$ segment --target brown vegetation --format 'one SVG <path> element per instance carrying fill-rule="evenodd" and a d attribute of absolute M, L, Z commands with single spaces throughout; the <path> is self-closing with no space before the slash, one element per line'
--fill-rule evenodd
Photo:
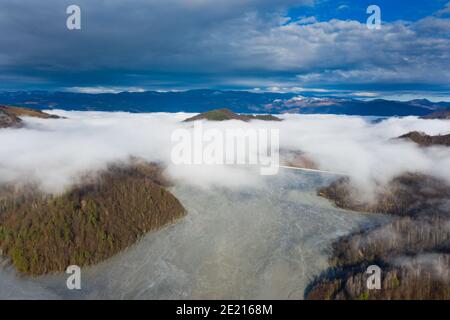
<path fill-rule="evenodd" d="M 19 128 L 23 126 L 23 123 L 20 117 L 28 116 L 29 117 L 35 117 L 47 119 L 56 119 L 61 117 L 54 115 L 47 114 L 41 111 L 26 108 L 6 106 L 0 105 L 0 128 Z"/>
<path fill-rule="evenodd" d="M 419 253 L 430 252 L 443 252 L 450 247 L 450 227 L 448 224 L 448 216 L 442 215 L 427 215 L 417 218 L 403 217 L 392 222 L 367 230 L 343 237 L 333 244 L 333 256 L 330 261 L 333 266 L 340 266 L 353 265 L 367 261 L 388 260 L 393 256 L 402 255 L 415 255 Z"/>
<path fill-rule="evenodd" d="M 282 165 L 286 166 L 299 168 L 314 169 L 316 170 L 319 169 L 318 165 L 306 154 L 300 151 L 288 151 L 286 152 L 282 152 L 280 153 L 281 161 Z"/>
<path fill-rule="evenodd" d="M 252 120 L 276 121 L 282 121 L 281 119 L 276 117 L 272 115 L 249 115 L 237 114 L 228 109 L 216 109 L 218 110 L 213 110 L 199 114 L 195 116 L 184 120 L 184 122 L 191 122 L 199 120 L 219 121 L 232 120 L 238 120 L 248 122 Z"/>
<path fill-rule="evenodd" d="M 450 134 L 445 135 L 441 135 L 431 136 L 421 132 L 414 131 L 407 134 L 400 136 L 399 139 L 406 139 L 414 142 L 423 147 L 427 147 L 437 145 L 450 146 Z"/>
<path fill-rule="evenodd" d="M 442 180 L 425 175 L 409 173 L 394 178 L 390 183 L 377 193 L 374 200 L 369 202 L 362 200 L 358 190 L 356 189 L 348 178 L 342 178 L 334 182 L 327 187 L 319 189 L 318 194 L 334 202 L 336 206 L 345 209 L 356 211 L 378 213 L 385 213 L 397 215 L 414 215 L 420 212 L 436 210 L 441 203 L 450 199 L 450 187 Z"/>
<path fill-rule="evenodd" d="M 43 112 L 42 111 L 33 109 L 20 107 L 6 106 L 0 105 L 0 111 L 5 111 L 16 116 L 17 117 L 34 117 L 46 119 L 57 119 L 61 117 L 54 115 L 53 115 Z"/>
<path fill-rule="evenodd" d="M 3 187 L 0 193 L 0 247 L 3 253 L 22 274 L 39 275 L 63 271 L 70 265 L 86 266 L 94 264 L 108 258 L 131 245 L 148 232 L 163 227 L 184 216 L 185 210 L 178 200 L 164 188 L 166 183 L 158 166 L 136 162 L 132 165 L 114 165 L 94 177 L 90 175 L 84 177 L 80 183 L 60 195 L 45 195 L 32 186 L 19 187 L 15 186 Z"/>
<path fill-rule="evenodd" d="M 429 176 L 414 174 L 405 174 L 392 180 L 384 191 L 378 193 L 373 202 L 365 202 L 357 199 L 358 191 L 354 188 L 349 179 L 341 179 L 318 191 L 320 195 L 329 199 L 342 208 L 367 212 L 380 212 L 401 216 L 391 222 L 340 238 L 332 246 L 332 254 L 330 258 L 330 269 L 316 279 L 305 294 L 308 299 L 450 299 L 450 285 L 448 271 L 450 267 L 450 187 L 443 181 Z M 382 290 L 368 290 L 366 286 L 366 267 L 372 264 L 382 267 Z"/>
<path fill-rule="evenodd" d="M 366 268 L 370 265 L 368 263 L 362 264 L 355 267 L 335 272 L 340 275 L 328 279 L 319 281 L 312 286 L 313 288 L 308 294 L 307 298 L 311 300 L 450 300 L 450 286 L 449 282 L 450 254 L 436 254 L 434 255 L 429 255 L 410 257 L 400 257 L 391 264 L 384 264 L 379 261 L 376 262 L 382 269 L 382 281 L 380 290 L 368 290 L 366 284 L 369 276 L 366 272 Z M 403 259 L 405 264 L 401 264 Z"/>
<path fill-rule="evenodd" d="M 434 112 L 426 116 L 422 117 L 422 119 L 437 119 L 446 120 L 450 120 L 450 108 L 448 108 L 446 109 Z"/>
<path fill-rule="evenodd" d="M 22 121 L 18 117 L 13 114 L 1 109 L 0 110 L 0 128 L 17 128 L 22 126 Z"/>

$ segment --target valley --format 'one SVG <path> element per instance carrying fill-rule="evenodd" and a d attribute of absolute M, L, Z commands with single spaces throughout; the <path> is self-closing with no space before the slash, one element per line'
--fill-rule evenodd
<path fill-rule="evenodd" d="M 449 149 L 442 141 L 450 128 L 447 121 L 413 118 L 389 118 L 374 122 L 371 118 L 325 115 L 276 115 L 281 121 L 257 121 L 257 117 L 240 121 L 202 119 L 203 126 L 225 132 L 229 127 L 256 128 L 274 128 L 281 131 L 280 159 L 282 166 L 274 176 L 260 176 L 258 166 L 234 165 L 204 165 L 178 166 L 170 162 L 170 134 L 174 129 L 193 130 L 192 125 L 182 120 L 196 117 L 192 114 L 149 114 L 49 111 L 42 113 L 18 109 L 8 114 L 20 116 L 20 127 L 1 129 L 0 135 L 6 141 L 14 137 L 15 144 L 1 150 L 0 227 L 0 246 L 3 258 L 0 270 L 0 285 L 8 286 L 11 290 L 0 292 L 0 298 L 126 299 L 448 299 L 447 275 L 439 272 L 448 267 L 448 226 L 450 190 L 448 172 L 440 169 L 450 160 Z M 367 292 L 365 268 L 370 264 L 379 265 L 383 271 L 383 293 Z M 65 269 L 74 263 L 82 269 L 82 290 L 67 290 Z M 392 151 L 414 160 L 408 165 L 391 158 Z M 325 170 L 327 174 L 295 170 L 290 168 Z M 367 154 L 379 161 L 368 161 L 355 155 Z M 413 273 L 411 268 L 419 268 L 420 273 Z M 161 134 L 153 134 L 156 127 Z"/>

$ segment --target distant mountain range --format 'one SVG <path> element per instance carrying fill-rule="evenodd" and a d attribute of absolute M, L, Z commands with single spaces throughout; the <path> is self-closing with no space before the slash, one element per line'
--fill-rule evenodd
<path fill-rule="evenodd" d="M 372 116 L 426 116 L 434 112 L 438 112 L 450 107 L 450 102 L 434 102 L 424 99 L 405 102 L 384 100 L 380 99 L 367 101 L 360 100 L 328 97 L 306 97 L 291 93 L 259 93 L 244 91 L 195 90 L 179 92 L 160 92 L 154 91 L 93 94 L 65 92 L 29 91 L 7 92 L 0 92 L 0 104 L 20 106 L 38 109 L 55 109 L 89 111 L 116 111 L 139 112 L 193 112 L 198 113 L 210 110 L 227 108 L 239 113 L 268 113 L 337 114 Z"/>
<path fill-rule="evenodd" d="M 407 116 L 411 115 L 418 116 L 426 116 L 444 110 L 450 106 L 449 102 L 432 102 L 426 99 L 406 101 L 407 102 L 378 99 L 372 100 L 343 99 L 337 98 L 322 98 L 297 96 L 287 100 L 276 100 L 271 104 L 265 106 L 263 111 L 268 112 L 284 113 L 283 112 L 310 114 L 332 114 L 349 115 L 372 116 Z"/>

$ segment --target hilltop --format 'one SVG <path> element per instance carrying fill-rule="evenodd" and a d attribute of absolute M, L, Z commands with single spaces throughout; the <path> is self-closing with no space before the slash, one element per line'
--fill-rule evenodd
<path fill-rule="evenodd" d="M 402 139 L 409 140 L 423 147 L 433 146 L 435 145 L 450 146 L 450 134 L 445 135 L 441 135 L 431 136 L 421 132 L 413 131 L 399 137 L 399 139 Z"/>
<path fill-rule="evenodd" d="M 213 110 L 205 112 L 190 118 L 184 120 L 184 122 L 190 122 L 200 120 L 218 121 L 233 120 L 238 120 L 248 122 L 252 120 L 275 121 L 281 121 L 283 120 L 272 115 L 249 115 L 239 114 L 235 113 L 228 109 L 216 109 L 218 110 Z"/>
<path fill-rule="evenodd" d="M 430 114 L 422 117 L 422 119 L 437 119 L 446 120 L 450 120 L 450 108 L 445 108 L 447 109 L 437 111 Z"/>
<path fill-rule="evenodd" d="M 27 108 L 0 105 L 0 128 L 19 128 L 23 126 L 23 122 L 21 117 L 34 117 L 46 119 L 57 119 L 61 117 L 55 115 L 51 115 L 41 111 Z"/>
<path fill-rule="evenodd" d="M 32 185 L 20 186 L 14 185 L 0 187 L 0 248 L 2 253 L 21 273 L 34 276 L 64 271 L 69 265 L 87 266 L 101 262 L 133 244 L 148 232 L 160 229 L 183 217 L 186 213 L 182 205 L 166 188 L 168 184 L 164 178 L 158 165 L 134 161 L 130 164 L 113 164 L 107 169 L 97 174 L 89 174 L 82 177 L 80 182 L 62 194 L 56 195 L 44 194 Z"/>
<path fill-rule="evenodd" d="M 3 128 L 18 128 L 22 126 L 22 120 L 12 113 L 9 112 L 5 110 L 0 109 L 0 129 Z"/>

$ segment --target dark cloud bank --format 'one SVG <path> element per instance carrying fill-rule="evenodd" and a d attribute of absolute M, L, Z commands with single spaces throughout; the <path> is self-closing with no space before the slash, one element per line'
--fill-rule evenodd
<path fill-rule="evenodd" d="M 66 7 L 74 2 L 52 0 L 43 2 L 2 0 L 0 4 L 0 77 L 4 89 L 35 87 L 46 88 L 111 86 L 157 88 L 215 87 L 237 87 L 245 88 L 277 86 L 345 86 L 349 88 L 368 86 L 381 89 L 394 84 L 405 89 L 425 88 L 447 92 L 450 84 L 448 61 L 450 57 L 450 20 L 444 11 L 414 22 L 401 21 L 385 23 L 381 30 L 369 30 L 364 23 L 347 20 L 318 21 L 311 19 L 296 20 L 286 16 L 287 10 L 295 6 L 314 6 L 314 0 L 294 1 L 289 0 L 275 1 L 212 1 L 198 0 L 188 1 L 176 0 L 154 1 L 133 0 L 129 1 L 76 1 L 82 7 L 82 30 L 70 31 L 66 29 Z"/>

